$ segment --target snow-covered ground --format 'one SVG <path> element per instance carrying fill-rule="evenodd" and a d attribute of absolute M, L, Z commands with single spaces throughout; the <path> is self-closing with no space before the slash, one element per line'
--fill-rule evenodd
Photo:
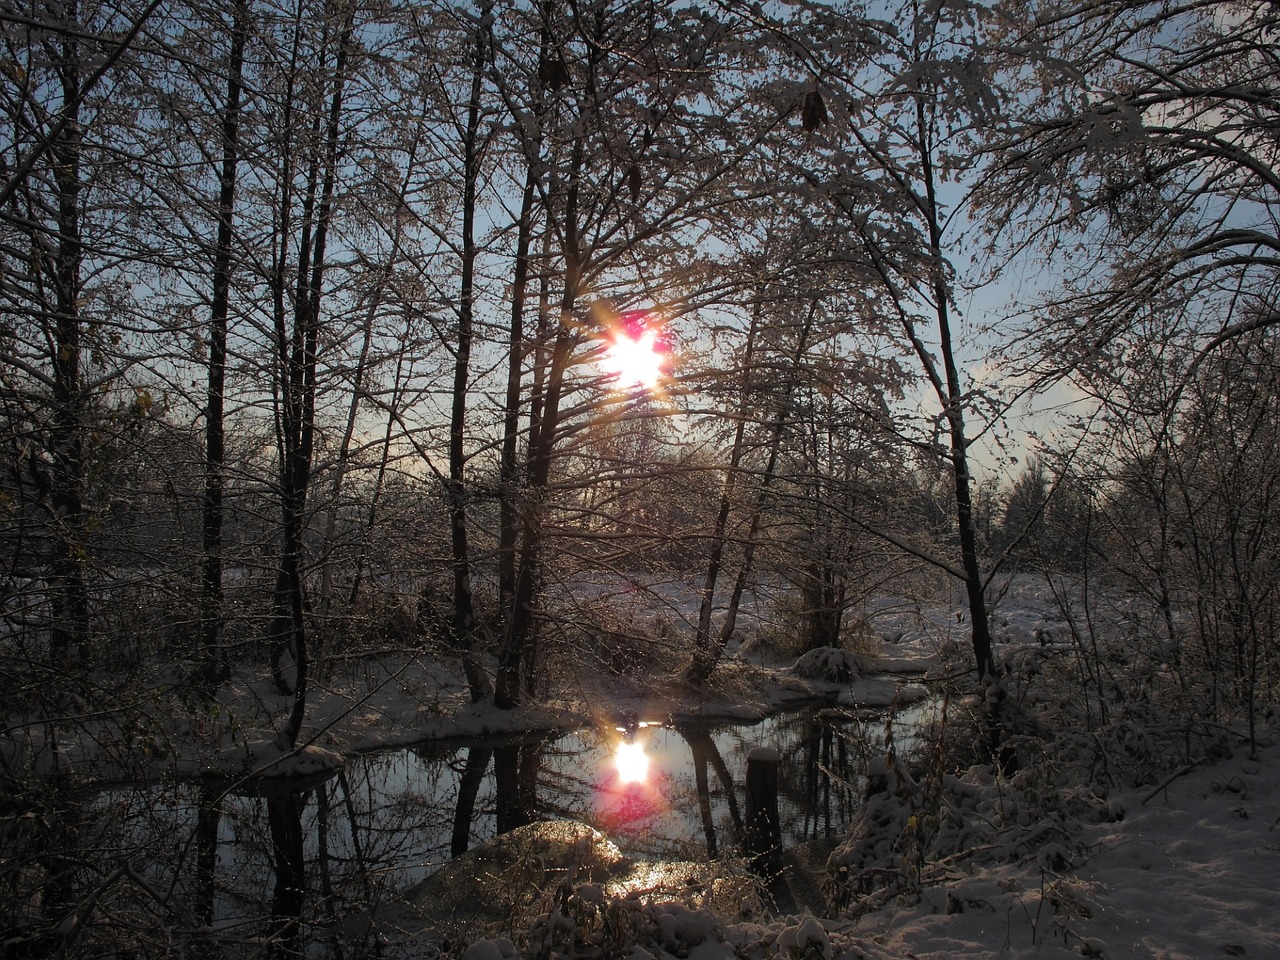
<path fill-rule="evenodd" d="M 669 956 L 707 960 L 777 956 L 795 960 L 952 960 L 957 957 L 1053 958 L 1082 956 L 1118 960 L 1195 960 L 1225 956 L 1280 958 L 1280 756 L 1274 723 L 1266 722 L 1256 750 L 1227 730 L 1205 751 L 1189 747 L 1189 761 L 1160 774 L 1154 782 L 1116 787 L 1130 770 L 1090 779 L 1064 760 L 1031 761 L 1013 777 L 998 777 L 981 764 L 942 778 L 943 788 L 931 794 L 923 778 L 892 759 L 884 767 L 886 791 L 865 804 L 867 828 L 832 855 L 831 868 L 860 861 L 881 873 L 869 893 L 830 916 L 775 916 L 766 921 L 710 912 L 674 901 L 606 901 L 591 883 L 561 901 L 517 944 L 506 938 L 474 943 L 466 960 L 492 960 L 518 952 L 590 956 L 601 951 L 638 959 Z M 903 601 L 884 600 L 873 624 L 884 645 L 882 664 L 910 670 L 939 664 L 938 653 L 965 636 L 964 611 L 946 606 L 925 610 Z M 1038 651 L 1045 657 L 1070 649 L 1070 630 L 1050 591 L 1032 581 L 1015 586 L 996 609 L 993 624 L 1001 652 Z M 1130 630 L 1123 599 L 1113 609 L 1117 634 Z M 932 851 L 936 860 L 911 848 L 912 838 Z M 1033 709 L 1057 711 L 1053 696 Z"/>
<path fill-rule="evenodd" d="M 493 960 L 513 954 L 644 957 L 930 960 L 959 957 L 1091 957 L 1175 960 L 1229 956 L 1280 958 L 1280 753 L 1274 716 L 1262 719 L 1257 752 L 1225 727 L 1207 751 L 1189 748 L 1182 763 L 1112 771 L 1052 755 L 1063 744 L 1102 738 L 1100 730 L 1074 730 L 1061 718 L 1080 691 L 1048 681 L 1040 661 L 1064 663 L 1073 655 L 1068 624 L 1045 584 L 1025 580 L 1002 595 L 992 618 L 1000 654 L 1035 664 L 1039 698 L 1019 702 L 1034 735 L 1026 738 L 1024 767 L 1012 777 L 997 777 L 977 759 L 929 777 L 930 758 L 890 758 L 878 769 L 884 790 L 864 803 L 865 818 L 830 863 L 871 882 L 832 887 L 842 904 L 824 917 L 747 915 L 668 900 L 610 900 L 592 883 L 548 898 L 546 915 L 523 936 L 479 939 L 467 950 L 469 960 Z M 709 691 L 693 692 L 669 672 L 646 684 L 591 667 L 560 674 L 550 701 L 509 712 L 467 702 L 457 666 L 410 654 L 336 661 L 311 689 L 302 749 L 282 752 L 273 734 L 289 706 L 263 676 L 236 679 L 221 691 L 219 708 L 203 719 L 170 725 L 164 761 L 183 773 L 212 769 L 285 775 L 337 763 L 352 753 L 437 738 L 578 725 L 625 716 L 757 717 L 806 698 L 826 696 L 854 706 L 881 707 L 902 696 L 903 684 L 865 675 L 843 681 L 775 660 L 750 640 L 767 612 L 755 610 Z M 962 603 L 881 598 L 863 612 L 874 634 L 862 640 L 853 665 L 863 673 L 901 673 L 912 683 L 924 673 L 962 672 L 967 628 Z M 638 613 L 679 623 L 695 612 L 691 595 L 672 588 L 660 611 L 651 610 L 652 598 L 634 600 Z M 93 744 L 62 744 L 64 760 L 95 764 Z M 1108 613 L 1117 637 L 1133 630 L 1122 598 Z M 583 601 L 614 603 L 622 592 L 597 584 L 599 595 Z M 412 943 L 400 943 L 390 955 L 418 956 Z"/>
<path fill-rule="evenodd" d="M 670 956 L 700 960 L 780 957 L 796 960 L 950 960 L 957 958 L 1107 958 L 1111 960 L 1206 960 L 1217 957 L 1280 958 L 1280 928 L 1274 923 L 1280 909 L 1280 787 L 1280 749 L 1271 743 L 1252 760 L 1243 753 L 1215 764 L 1198 766 L 1159 788 L 1132 789 L 1111 798 L 1112 820 L 1087 824 L 1058 850 L 1047 846 L 1010 858 L 977 856 L 971 873 L 959 867 L 946 870 L 913 899 L 892 902 L 855 920 L 806 915 L 775 918 L 768 923 L 735 921 L 673 902 L 626 902 L 606 907 L 593 884 L 582 888 L 581 900 L 567 900 L 580 955 L 590 955 L 589 946 L 605 947 L 620 918 L 633 935 L 632 960 Z M 474 944 L 466 960 L 494 960 L 515 951 L 509 938 Z M 533 930 L 535 947 L 558 944 L 566 955 L 571 936 L 551 936 L 548 921 Z"/>
<path fill-rule="evenodd" d="M 1243 746 L 1231 758 L 1197 766 L 1159 788 L 1133 788 L 1108 798 L 1106 820 L 1081 824 L 1077 833 L 1004 859 L 976 856 L 973 871 L 948 871 L 914 903 L 895 902 L 853 924 L 831 925 L 837 955 L 934 960 L 964 956 L 1197 960 L 1227 956 L 1280 958 L 1280 883 L 1280 752 L 1273 740 L 1252 760 Z"/>

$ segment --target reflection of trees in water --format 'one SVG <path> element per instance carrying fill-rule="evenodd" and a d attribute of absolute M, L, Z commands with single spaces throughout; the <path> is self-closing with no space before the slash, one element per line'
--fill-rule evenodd
<path fill-rule="evenodd" d="M 538 815 L 538 771 L 542 743 L 470 750 L 449 745 L 361 757 L 333 776 L 292 783 L 169 782 L 116 787 L 89 799 L 76 795 L 61 803 L 42 798 L 41 815 L 18 820 L 21 828 L 0 837 L 1 876 L 12 902 L 0 902 L 0 925 L 11 931 L 9 941 L 30 954 L 103 955 L 120 952 L 111 945 L 130 940 L 134 917 L 160 918 L 169 931 L 192 931 L 189 942 L 172 945 L 189 956 L 258 955 L 265 935 L 275 956 L 360 954 L 366 940 L 344 923 L 341 944 L 337 919 L 363 913 L 396 890 L 408 888 L 450 857 L 459 823 L 465 823 L 462 845 L 492 837 L 499 822 L 507 830 Z M 75 927 L 75 944 L 58 940 L 65 920 L 93 897 L 99 905 L 88 921 Z M 491 760 L 499 773 L 485 780 Z"/>
<path fill-rule="evenodd" d="M 289 791 L 270 795 L 266 799 L 267 815 L 275 874 L 275 883 L 271 907 L 271 924 L 269 934 L 275 948 L 272 953 L 279 956 L 301 956 L 299 937 L 301 920 L 307 897 L 307 886 L 302 819 L 302 812 L 307 802 L 306 794 L 298 791 Z"/>
<path fill-rule="evenodd" d="M 538 813 L 538 777 L 543 755 L 544 740 L 529 743 L 508 745 L 494 749 L 497 834 L 502 834 L 532 822 Z"/>
<path fill-rule="evenodd" d="M 780 791 L 795 811 L 792 842 L 840 837 L 851 821 L 863 793 L 869 758 L 882 756 L 891 749 L 905 757 L 917 746 L 922 719 L 931 708 L 929 700 L 903 708 L 880 712 L 829 711 L 780 719 L 775 732 L 781 754 Z"/>
<path fill-rule="evenodd" d="M 602 780 L 608 782 L 617 738 L 607 731 L 586 731 L 544 743 L 541 759 L 539 810 L 552 818 L 586 820 L 609 834 L 620 828 L 632 850 L 650 856 L 683 858 L 703 850 L 712 857 L 719 856 L 724 811 L 727 806 L 732 842 L 737 842 L 741 832 L 741 815 L 732 773 L 714 739 L 724 729 L 700 724 L 683 724 L 669 727 L 654 727 L 642 734 L 647 752 L 662 753 L 672 748 L 660 746 L 667 733 L 684 742 L 690 751 L 691 763 L 687 769 L 677 762 L 671 772 L 665 763 L 645 788 L 636 787 L 636 797 L 622 797 L 625 810 L 611 805 L 607 811 L 600 809 Z M 644 823 L 660 808 L 665 830 L 628 832 L 631 814 Z M 679 825 L 701 830 L 701 835 L 679 836 Z M 699 819 L 695 822 L 691 816 L 696 809 Z M 628 799 L 635 801 L 633 806 L 625 806 Z M 611 822 L 610 817 L 620 817 L 620 822 Z"/>
<path fill-rule="evenodd" d="M 221 792 L 208 784 L 202 784 L 199 790 L 195 838 L 197 853 L 197 863 L 195 887 L 193 893 L 194 907 L 193 911 L 198 923 L 207 927 L 213 925 L 214 919 L 216 871 L 222 800 Z"/>
<path fill-rule="evenodd" d="M 451 856 L 456 857 L 469 850 L 473 824 L 477 818 L 477 803 L 491 758 L 493 762 L 493 793 L 495 832 L 499 835 L 533 822 L 540 814 L 538 790 L 539 776 L 547 740 L 537 740 L 494 747 L 475 745 L 466 748 L 466 758 L 460 771 L 450 844 Z"/>
<path fill-rule="evenodd" d="M 814 719 L 809 723 L 804 748 L 804 787 L 806 815 L 801 836 L 806 839 L 818 839 L 820 829 L 822 838 L 829 838 L 851 819 L 856 801 L 854 790 L 855 773 L 850 760 L 854 753 L 850 746 L 846 729 L 833 723 Z M 865 762 L 858 766 L 859 772 L 866 769 Z"/>
<path fill-rule="evenodd" d="M 405 887 L 448 858 L 451 817 L 460 780 L 453 773 L 456 749 L 434 751 L 428 761 L 411 752 L 369 756 L 351 764 L 327 781 L 299 790 L 278 789 L 254 796 L 219 795 L 202 788 L 194 807 L 197 860 L 193 896 L 198 916 L 224 921 L 259 917 L 273 940 L 273 954 L 288 957 L 313 953 L 315 932 L 326 930 L 330 956 L 363 949 L 363 935 L 339 943 L 336 919 L 368 910 L 392 890 Z"/>
<path fill-rule="evenodd" d="M 800 716 L 778 721 L 776 732 L 781 759 L 780 792 L 794 811 L 791 827 L 796 841 L 833 837 L 843 832 L 857 805 L 867 764 L 869 725 L 846 713 L 829 711 L 814 715 Z"/>
<path fill-rule="evenodd" d="M 604 736 L 597 731 L 588 731 L 573 737 L 558 737 L 543 742 L 539 757 L 538 779 L 541 789 L 543 814 L 551 818 L 582 820 L 585 811 L 591 810 L 598 760 L 592 755 L 604 753 Z M 593 757 L 592 762 L 586 762 L 586 757 Z"/>
<path fill-rule="evenodd" d="M 245 785 L 170 783 L 105 792 L 90 807 L 70 802 L 64 815 L 51 803 L 48 828 L 7 838 L 19 862 L 50 865 L 23 875 L 22 900 L 12 909 L 0 904 L 0 917 L 22 919 L 29 942 L 54 930 L 88 891 L 80 877 L 102 877 L 112 870 L 95 859 L 103 850 L 132 850 L 130 863 L 146 863 L 146 890 L 126 876 L 110 891 L 114 916 L 169 911 L 171 929 L 204 930 L 207 945 L 187 944 L 188 952 L 212 956 L 257 943 L 265 930 L 276 935 L 282 953 L 340 954 L 358 946 L 359 939 L 339 945 L 336 918 L 352 916 L 426 877 L 436 866 L 481 841 L 537 819 L 597 819 L 602 772 L 611 768 L 613 732 L 586 731 L 523 743 L 463 745 L 441 744 L 359 758 L 326 780 L 315 779 L 268 796 Z M 744 758 L 751 746 L 765 744 L 779 748 L 784 841 L 791 844 L 841 831 L 854 809 L 868 754 L 884 751 L 885 718 L 863 720 L 832 714 L 778 718 L 755 726 L 719 727 L 691 724 L 651 731 L 649 750 L 668 753 L 660 786 L 661 822 L 638 831 L 631 850 L 674 859 L 721 855 L 741 838 Z M 89 950 L 105 932 L 85 930 L 77 946 Z M 167 891 L 163 905 L 154 902 L 154 891 Z"/>
<path fill-rule="evenodd" d="M 475 814 L 475 808 L 477 797 L 493 752 L 490 748 L 475 746 L 466 749 L 466 758 L 459 781 L 458 799 L 456 804 L 451 839 L 451 856 L 456 857 L 469 850 L 471 829 Z"/>
<path fill-rule="evenodd" d="M 740 842 L 742 835 L 742 820 L 737 800 L 737 795 L 732 776 L 713 738 L 709 726 L 679 725 L 674 728 L 685 739 L 691 751 L 695 782 L 695 789 L 705 835 L 708 856 L 715 859 L 719 854 L 708 773 L 708 767 L 714 770 L 719 780 L 729 808 L 734 844 Z"/>

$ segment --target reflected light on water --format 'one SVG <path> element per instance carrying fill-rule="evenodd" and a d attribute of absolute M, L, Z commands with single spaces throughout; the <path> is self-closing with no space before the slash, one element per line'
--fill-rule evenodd
<path fill-rule="evenodd" d="M 649 757 L 645 752 L 643 743 L 633 742 L 620 742 L 618 746 L 614 758 L 618 776 L 618 782 L 623 784 L 630 783 L 644 783 L 648 777 Z"/>

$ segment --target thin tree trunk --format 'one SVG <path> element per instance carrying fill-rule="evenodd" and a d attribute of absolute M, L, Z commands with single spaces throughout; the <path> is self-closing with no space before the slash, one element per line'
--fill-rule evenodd
<path fill-rule="evenodd" d="M 576 340 L 572 318 L 584 266 L 581 254 L 577 223 L 578 175 L 584 159 L 584 144 L 579 138 L 573 148 L 565 210 L 565 272 L 558 325 L 540 409 L 531 414 L 528 461 L 529 500 L 523 505 L 523 531 L 518 571 L 505 640 L 500 651 L 494 704 L 508 710 L 522 698 L 522 665 L 530 661 L 535 623 L 535 606 L 540 577 L 544 539 L 541 523 L 559 423 L 559 407 L 564 379 Z"/>
<path fill-rule="evenodd" d="M 232 270 L 233 221 L 239 150 L 239 129 L 243 66 L 249 16 L 246 0 L 239 0 L 234 7 L 229 55 L 227 88 L 222 127 L 223 153 L 219 176 L 218 217 L 212 284 L 206 417 L 206 454 L 202 523 L 203 541 L 201 661 L 200 686 L 209 692 L 216 688 L 224 669 L 222 643 L 225 626 L 223 579 L 224 564 L 222 552 L 225 442 L 224 406 L 230 282 Z"/>
<path fill-rule="evenodd" d="M 531 164 L 526 174 L 517 233 L 508 346 L 508 365 L 504 412 L 504 428 L 500 465 L 500 517 L 499 580 L 500 610 L 511 611 L 516 590 L 521 487 L 518 463 L 520 405 L 524 353 L 523 348 L 523 317 L 528 293 L 530 248 L 536 175 Z"/>
<path fill-rule="evenodd" d="M 344 429 L 337 453 L 324 532 L 324 564 L 321 578 L 319 618 L 322 623 L 328 622 L 332 603 L 334 566 L 332 558 L 336 536 L 341 491 L 350 465 L 352 443 L 356 430 L 364 387 L 369 352 L 372 344 L 374 323 L 381 301 L 388 271 L 384 272 L 370 296 L 363 325 L 360 350 L 352 378 L 352 393 Z M 399 248 L 398 232 L 390 259 L 394 262 Z"/>
<path fill-rule="evenodd" d="M 732 508 L 744 446 L 746 415 L 751 393 L 747 386 L 752 373 L 755 350 L 755 342 L 763 309 L 764 298 L 762 289 L 752 311 L 742 362 L 742 379 L 733 446 L 722 490 L 719 507 L 713 528 L 700 604 L 695 640 L 693 678 L 706 678 L 718 656 L 711 634 L 711 624 L 714 607 L 714 597 L 723 559 L 728 521 Z"/>
<path fill-rule="evenodd" d="M 940 398 L 949 429 L 950 454 L 957 508 L 957 528 L 961 551 L 961 568 L 965 576 L 965 585 L 971 621 L 972 643 L 978 673 L 985 684 L 994 680 L 995 670 L 990 631 L 977 548 L 977 528 L 974 520 L 967 452 L 968 444 L 963 415 L 964 393 L 955 359 L 953 338 L 950 327 L 949 306 L 950 299 L 942 251 L 942 227 L 939 221 L 931 149 L 925 141 L 927 126 L 924 103 L 917 98 L 917 119 L 921 141 L 920 145 L 921 177 L 926 193 L 925 209 L 933 268 L 932 289 L 938 327 L 938 348 L 941 355 L 946 383 L 946 394 Z M 1000 735 L 993 729 L 993 739 Z"/>
<path fill-rule="evenodd" d="M 474 640 L 475 622 L 468 542 L 465 432 L 473 334 L 474 286 L 475 265 L 478 253 L 475 237 L 475 224 L 481 153 L 479 134 L 482 85 L 485 60 L 485 26 L 478 26 L 476 31 L 472 80 L 463 147 L 464 173 L 462 215 L 462 252 L 458 333 L 453 382 L 453 394 L 449 438 L 449 495 L 454 609 L 452 623 L 453 640 L 459 647 L 472 701 L 477 702 L 485 697 L 488 691 L 487 681 L 470 652 Z"/>
<path fill-rule="evenodd" d="M 382 442 L 378 468 L 372 489 L 369 494 L 368 509 L 365 518 L 365 531 L 372 531 L 376 521 L 390 461 L 393 430 L 400 416 L 399 409 L 404 390 L 404 368 L 406 360 L 405 351 L 399 351 L 396 358 L 396 369 Z M 356 558 L 351 587 L 347 599 L 348 608 L 354 609 L 361 590 L 367 558 L 367 547 L 362 547 Z M 406 319 L 404 339 L 409 338 L 410 322 Z"/>
<path fill-rule="evenodd" d="M 57 200 L 57 224 L 54 276 L 56 314 L 53 319 L 53 402 L 50 444 L 50 506 L 57 529 L 52 541 L 50 567 L 54 581 L 50 649 L 55 659 L 66 657 L 73 650 L 81 653 L 88 637 L 88 604 L 82 545 L 84 521 L 84 424 L 85 402 L 81 382 L 82 336 L 80 313 L 83 255 L 80 212 L 82 143 L 80 117 L 81 49 L 69 30 L 57 50 L 62 102 L 70 120 L 51 145 Z M 77 0 L 71 0 L 64 11 L 68 28 L 78 25 L 79 11 Z"/>
<path fill-rule="evenodd" d="M 759 531 L 770 486 L 775 476 L 782 438 L 790 411 L 794 380 L 788 380 L 769 437 L 769 455 L 757 494 L 744 541 L 744 555 L 730 597 L 718 641 L 701 656 L 696 658 L 687 675 L 688 682 L 699 687 L 706 682 L 724 650 L 732 638 L 746 585 L 752 572 Z M 795 369 L 799 366 L 808 347 L 808 341 L 818 303 L 816 299 L 811 304 L 801 329 L 791 366 Z"/>
<path fill-rule="evenodd" d="M 304 212 L 299 262 L 297 307 L 289 350 L 284 357 L 285 394 L 283 407 L 285 445 L 281 494 L 284 541 L 280 580 L 288 599 L 289 628 L 295 664 L 292 710 L 279 739 L 290 748 L 295 745 L 305 715 L 309 654 L 307 646 L 305 596 L 302 571 L 306 500 L 310 482 L 315 438 L 316 373 L 318 358 L 319 314 L 339 146 L 340 121 L 354 19 L 354 6 L 347 6 L 338 41 L 323 152 L 313 164 Z M 313 188 L 318 177 L 321 181 L 318 198 Z M 314 223 L 314 242 L 310 235 Z"/>

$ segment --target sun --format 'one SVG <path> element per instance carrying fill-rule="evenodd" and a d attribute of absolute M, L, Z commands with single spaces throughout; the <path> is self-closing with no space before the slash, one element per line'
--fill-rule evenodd
<path fill-rule="evenodd" d="M 661 377 L 664 358 L 655 330 L 640 331 L 635 338 L 622 329 L 612 334 L 612 339 L 601 359 L 601 365 L 606 374 L 615 379 L 624 387 L 638 386 L 648 390 L 656 387 Z"/>

